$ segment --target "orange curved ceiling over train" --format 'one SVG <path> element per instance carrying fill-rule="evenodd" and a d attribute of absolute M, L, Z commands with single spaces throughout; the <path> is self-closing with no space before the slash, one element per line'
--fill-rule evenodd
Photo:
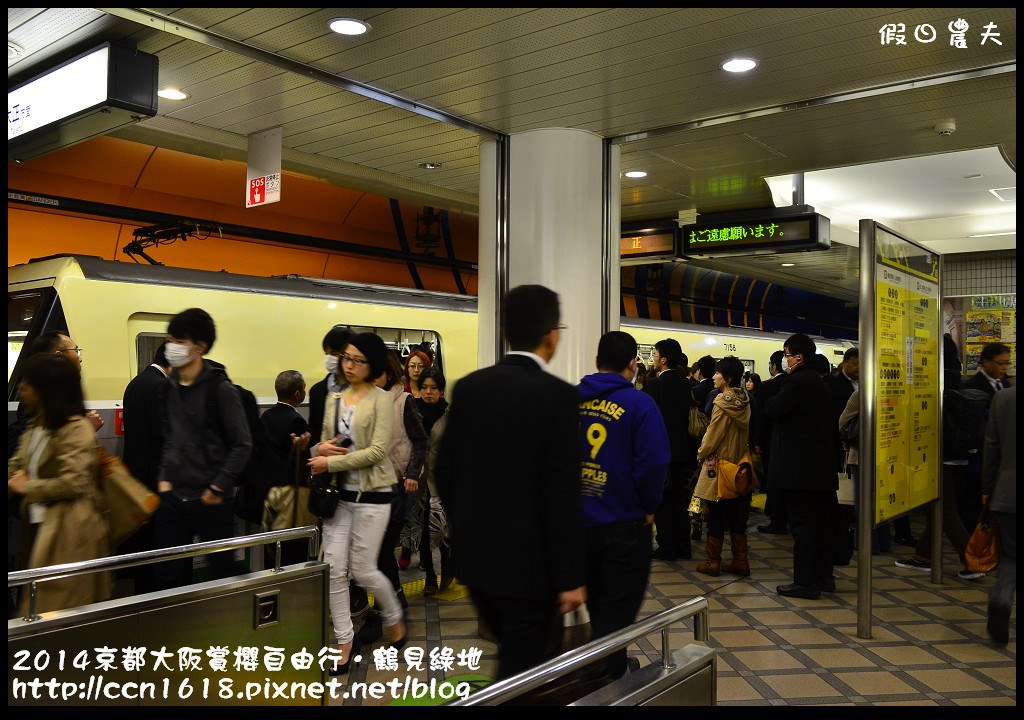
<path fill-rule="evenodd" d="M 413 252 L 417 217 L 425 208 L 400 202 L 385 197 L 340 187 L 312 177 L 283 171 L 281 202 L 255 208 L 245 208 L 246 164 L 231 160 L 217 160 L 109 137 L 100 137 L 8 168 L 8 190 L 75 200 L 226 225 L 235 225 L 401 252 L 401 233 Z M 148 253 L 166 265 L 258 275 L 295 274 L 410 287 L 416 287 L 415 274 L 425 289 L 460 293 L 453 271 L 443 267 L 363 256 L 341 250 L 302 247 L 236 236 L 220 238 L 214 235 L 159 246 Z M 146 223 L 66 211 L 50 206 L 8 202 L 8 266 L 46 255 L 75 252 L 129 262 L 120 249 L 133 239 L 132 231 Z M 476 264 L 477 258 L 477 216 L 455 210 L 446 212 L 455 259 Z M 476 294 L 476 274 L 462 270 L 459 277 L 466 292 Z M 446 256 L 443 244 L 435 254 Z"/>

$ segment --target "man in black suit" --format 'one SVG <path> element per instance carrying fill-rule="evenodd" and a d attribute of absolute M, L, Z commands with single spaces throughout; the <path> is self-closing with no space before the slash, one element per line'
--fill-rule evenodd
<path fill-rule="evenodd" d="M 128 383 L 123 396 L 123 460 L 130 473 L 153 491 L 157 492 L 157 475 L 161 459 L 164 439 L 161 413 L 162 393 L 167 386 L 167 377 L 171 369 L 164 352 L 166 343 L 161 343 L 154 355 L 153 362 Z M 153 550 L 152 523 L 146 523 L 115 550 L 115 554 L 125 554 Z M 125 574 L 134 578 L 134 588 L 136 595 L 156 589 L 152 579 L 152 565 L 126 569 Z"/>
<path fill-rule="evenodd" d="M 671 561 L 691 558 L 691 544 L 690 527 L 687 512 L 692 490 L 690 479 L 696 463 L 696 449 L 691 446 L 688 430 L 688 422 L 693 384 L 684 375 L 689 360 L 675 339 L 665 339 L 656 343 L 653 359 L 653 367 L 658 376 L 645 382 L 644 389 L 655 401 L 664 420 L 670 444 L 671 458 L 662 499 L 655 513 L 658 549 L 653 553 L 653 558 Z"/>
<path fill-rule="evenodd" d="M 767 399 L 774 396 L 781 387 L 785 375 L 781 366 L 784 350 L 777 350 L 771 354 L 769 361 L 769 376 L 758 389 L 755 410 L 757 414 L 753 439 L 754 451 L 762 453 L 765 472 L 763 487 L 766 498 L 764 512 L 769 518 L 769 523 L 757 525 L 758 532 L 769 534 L 788 534 L 788 520 L 786 516 L 784 493 L 777 489 L 771 477 L 770 464 L 771 441 L 773 430 L 773 422 L 764 409 Z"/>
<path fill-rule="evenodd" d="M 511 349 L 496 365 L 476 371 L 457 381 L 435 467 L 439 493 L 450 523 L 454 573 L 469 589 L 482 620 L 495 634 L 499 643 L 497 679 L 508 677 L 546 661 L 559 652 L 563 626 L 561 615 L 575 610 L 585 599 L 584 577 L 585 565 L 578 449 L 579 395 L 576 388 L 546 371 L 561 336 L 558 294 L 541 285 L 523 285 L 510 290 L 504 301 L 502 332 Z"/>
<path fill-rule="evenodd" d="M 834 525 L 836 517 L 838 480 L 834 454 L 835 436 L 839 425 L 834 421 L 831 395 L 812 363 L 817 348 L 807 335 L 800 333 L 789 337 L 784 345 L 783 370 L 787 374 L 776 394 L 765 401 L 765 411 L 774 423 L 769 465 L 773 486 L 785 492 L 788 519 L 794 539 L 794 582 L 778 586 L 775 591 L 784 596 L 817 599 L 822 591 L 835 591 L 833 541 Z"/>
<path fill-rule="evenodd" d="M 699 358 L 696 364 L 697 368 L 697 372 L 695 376 L 698 382 L 693 388 L 693 395 L 696 401 L 698 408 L 703 412 L 706 406 L 708 396 L 714 389 L 713 376 L 715 372 L 715 367 L 716 361 L 712 356 L 707 355 Z M 696 452 L 697 448 L 693 450 Z"/>
<path fill-rule="evenodd" d="M 275 390 L 278 400 L 276 405 L 266 410 L 261 416 L 260 420 L 266 433 L 266 451 L 265 460 L 268 464 L 266 475 L 270 486 L 290 485 L 293 481 L 295 472 L 293 454 L 293 445 L 302 440 L 303 434 L 307 432 L 307 421 L 295 410 L 305 400 L 306 394 L 304 378 L 300 372 L 293 370 L 287 370 L 278 374 L 275 383 Z"/>
<path fill-rule="evenodd" d="M 989 408 L 995 393 L 1011 386 L 1007 373 L 1010 366 L 1010 349 L 1007 345 L 997 342 L 989 342 L 982 348 L 977 372 L 963 383 L 962 389 L 981 390 L 989 396 Z M 971 458 L 958 478 L 956 498 L 958 511 L 966 529 L 971 532 L 975 526 L 981 511 L 981 452 Z"/>
<path fill-rule="evenodd" d="M 265 475 L 268 487 L 261 489 L 261 495 L 265 499 L 271 487 L 289 485 L 297 481 L 295 452 L 302 453 L 308 445 L 307 422 L 296 409 L 306 398 L 305 381 L 300 371 L 288 370 L 279 373 L 275 380 L 275 390 L 278 400 L 275 406 L 267 409 L 260 417 L 266 439 L 264 458 L 267 465 Z M 304 539 L 285 541 L 282 547 L 282 564 L 291 564 L 305 561 L 308 553 L 308 541 Z M 275 548 L 267 544 L 264 548 L 266 567 L 274 567 Z M 306 471 L 303 459 L 298 466 L 299 473 Z"/>

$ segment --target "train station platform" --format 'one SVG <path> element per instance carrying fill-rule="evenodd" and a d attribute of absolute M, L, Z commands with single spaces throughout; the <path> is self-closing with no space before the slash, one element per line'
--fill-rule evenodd
<path fill-rule="evenodd" d="M 814 601 L 778 596 L 775 587 L 792 581 L 792 537 L 760 534 L 755 527 L 766 518 L 753 510 L 749 522 L 750 578 L 723 575 L 715 579 L 693 571 L 703 557 L 703 545 L 696 542 L 692 561 L 653 561 L 650 585 L 639 617 L 647 617 L 698 595 L 707 598 L 710 606 L 710 643 L 718 652 L 717 705 L 726 706 L 1016 705 L 1016 612 L 1010 620 L 1010 645 L 997 648 L 986 635 L 986 602 L 994 575 L 972 582 L 958 578 L 959 560 L 946 542 L 942 585 L 931 584 L 929 573 L 895 567 L 895 560 L 913 551 L 897 545 L 892 552 L 873 556 L 873 618 L 871 639 L 857 638 L 857 554 L 849 566 L 836 568 L 837 590 Z M 423 672 L 408 671 L 399 654 L 400 672 L 375 668 L 372 646 L 362 648 L 363 661 L 346 676 L 345 683 L 384 682 L 408 675 L 427 684 L 446 680 L 479 686 L 488 683 L 496 668 L 496 646 L 479 637 L 475 609 L 466 591 L 457 585 L 433 597 L 422 597 L 422 571 L 416 571 L 416 555 L 411 570 L 401 572 L 409 602 L 409 647 L 424 648 Z M 430 670 L 429 655 L 433 648 L 451 648 L 453 658 L 471 647 L 481 650 L 478 666 Z M 652 635 L 628 648 L 642 665 L 661 660 L 660 635 Z M 442 700 L 351 697 L 337 703 L 346 706 L 441 704 Z M 673 649 L 694 641 L 690 623 L 673 629 Z M 911 519 L 915 534 L 922 531 L 924 516 Z"/>

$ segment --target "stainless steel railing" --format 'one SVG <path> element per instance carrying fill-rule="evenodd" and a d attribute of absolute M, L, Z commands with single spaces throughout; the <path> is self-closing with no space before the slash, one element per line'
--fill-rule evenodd
<path fill-rule="evenodd" d="M 707 600 L 703 597 L 697 597 L 609 635 L 597 639 L 585 645 L 567 652 L 547 662 L 508 678 L 491 684 L 466 698 L 449 704 L 456 706 L 495 705 L 529 691 L 566 674 L 579 667 L 606 656 L 644 636 L 661 631 L 662 654 L 661 665 L 667 670 L 675 667 L 669 645 L 669 629 L 671 625 L 694 616 L 694 639 L 705 643 L 709 638 L 709 609 Z"/>
<path fill-rule="evenodd" d="M 308 537 L 310 544 L 310 558 L 317 555 L 316 543 L 318 532 L 316 525 L 304 527 L 273 531 L 206 542 L 172 547 L 31 569 L 8 573 L 8 587 L 29 585 L 28 615 L 23 619 L 29 622 L 41 619 L 35 610 L 37 598 L 37 583 L 55 580 L 72 576 L 151 564 L 167 560 L 205 555 L 219 552 L 275 543 L 275 566 L 272 572 L 281 572 L 281 545 L 283 541 Z"/>

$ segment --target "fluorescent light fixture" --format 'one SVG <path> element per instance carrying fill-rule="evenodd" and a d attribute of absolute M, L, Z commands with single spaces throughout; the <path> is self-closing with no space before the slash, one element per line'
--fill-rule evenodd
<path fill-rule="evenodd" d="M 647 172 L 640 170 L 631 170 L 624 173 L 625 176 L 629 178 L 642 178 L 647 176 Z"/>
<path fill-rule="evenodd" d="M 1008 231 L 1004 232 L 999 232 L 980 234 L 972 234 L 967 237 L 974 238 L 982 237 L 1005 236 L 1014 235 L 1017 233 L 1014 231 Z"/>
<path fill-rule="evenodd" d="M 186 99 L 190 96 L 184 92 L 174 88 L 166 88 L 158 90 L 157 94 L 160 98 L 177 101 Z"/>
<path fill-rule="evenodd" d="M 1015 190 L 1015 186 L 1009 187 L 989 189 L 989 192 L 993 194 L 996 198 L 1002 202 L 1006 202 L 1007 201 L 1004 197 L 1000 195 L 998 191 L 1005 190 Z"/>
<path fill-rule="evenodd" d="M 357 19 L 349 18 L 335 18 L 329 21 L 328 26 L 332 31 L 340 34 L 354 36 L 366 33 L 370 28 L 369 24 Z"/>
<path fill-rule="evenodd" d="M 795 263 L 790 263 L 792 262 L 788 263 L 781 263 L 781 267 L 791 267 L 795 266 Z"/>
<path fill-rule="evenodd" d="M 740 73 L 749 71 L 757 66 L 757 62 L 751 58 L 737 57 L 724 62 L 721 66 L 724 71 L 735 73 Z"/>

